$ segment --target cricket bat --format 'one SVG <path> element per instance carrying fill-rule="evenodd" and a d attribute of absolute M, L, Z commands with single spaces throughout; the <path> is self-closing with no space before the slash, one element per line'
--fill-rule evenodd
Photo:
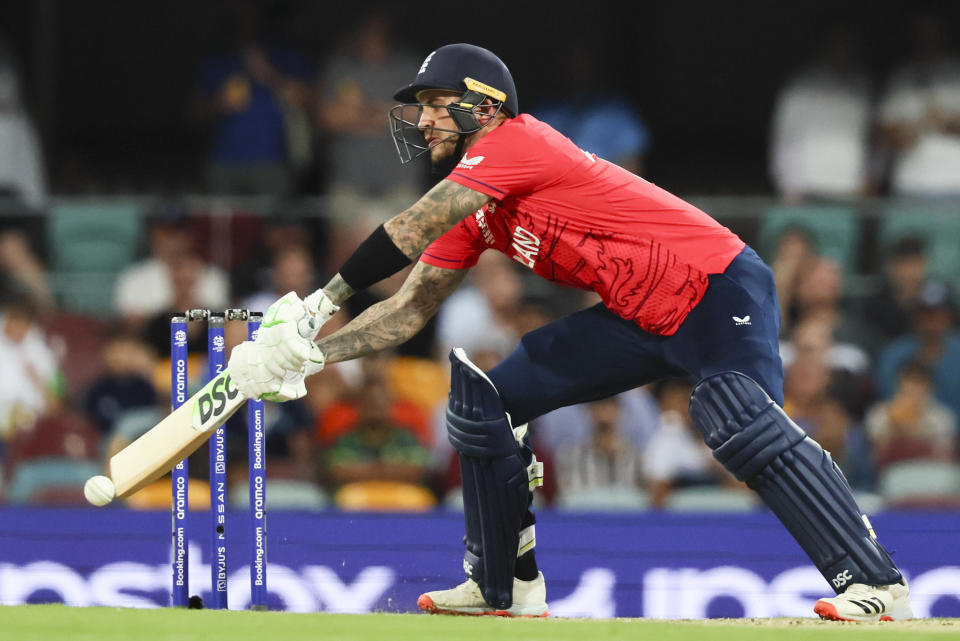
<path fill-rule="evenodd" d="M 106 474 L 113 485 L 116 497 L 123 498 L 136 492 L 170 471 L 175 465 L 195 451 L 248 400 L 232 382 L 228 367 L 209 382 L 199 391 L 155 426 L 119 452 L 111 457 L 106 466 Z M 312 317 L 302 319 L 298 324 L 299 334 L 311 340 L 316 336 L 320 323 Z M 314 373 L 308 366 L 307 375 Z"/>
<path fill-rule="evenodd" d="M 212 434 L 215 430 L 228 420 L 247 400 L 231 381 L 229 369 L 225 369 L 177 409 L 172 412 L 159 423 L 112 457 L 107 463 L 106 474 L 113 482 L 117 497 L 124 498 L 136 492 L 171 470 L 175 465 L 198 449 Z"/>

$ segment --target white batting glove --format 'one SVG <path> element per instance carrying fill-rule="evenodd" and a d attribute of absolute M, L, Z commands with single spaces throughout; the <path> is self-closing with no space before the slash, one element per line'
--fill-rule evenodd
<path fill-rule="evenodd" d="M 307 312 L 316 322 L 315 333 L 341 308 L 332 302 L 323 289 L 318 289 L 304 299 L 303 303 Z"/>
<path fill-rule="evenodd" d="M 294 292 L 290 292 L 276 301 L 266 312 L 255 343 L 271 349 L 263 354 L 263 363 L 271 373 L 278 377 L 283 377 L 285 372 L 303 372 L 305 364 L 320 360 L 322 370 L 322 356 L 313 341 L 320 328 L 338 309 L 320 289 L 302 302 Z"/>
<path fill-rule="evenodd" d="M 306 395 L 303 372 L 285 371 L 280 375 L 275 374 L 267 366 L 265 361 L 272 349 L 246 340 L 232 350 L 228 364 L 231 379 L 241 393 L 248 398 L 282 402 L 297 399 Z"/>

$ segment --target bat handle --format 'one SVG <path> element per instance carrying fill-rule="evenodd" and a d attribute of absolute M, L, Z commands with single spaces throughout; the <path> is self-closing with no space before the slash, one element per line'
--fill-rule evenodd
<path fill-rule="evenodd" d="M 320 328 L 321 324 L 317 318 L 309 314 L 298 321 L 298 331 L 302 337 L 311 340 L 315 337 Z"/>

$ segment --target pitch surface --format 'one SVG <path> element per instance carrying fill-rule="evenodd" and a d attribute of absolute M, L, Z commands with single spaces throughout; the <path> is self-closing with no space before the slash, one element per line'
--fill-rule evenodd
<path fill-rule="evenodd" d="M 469 639 L 473 641 L 501 641 L 512 638 L 528 641 L 583 641 L 626 639 L 669 641 L 743 641 L 893 639 L 945 639 L 960 636 L 960 619 L 935 619 L 876 624 L 846 624 L 807 619 L 727 619 L 704 621 L 671 621 L 640 619 L 585 620 L 556 618 L 535 620 L 436 616 L 405 614 L 297 614 L 270 612 L 198 611 L 164 609 L 148 610 L 101 608 L 75 608 L 58 605 L 0 607 L 0 638 L 21 641 L 127 641 L 132 638 L 141 641 L 184 641 L 217 639 L 233 641 L 259 641 L 278 638 L 284 641 L 365 640 L 413 641 Z"/>

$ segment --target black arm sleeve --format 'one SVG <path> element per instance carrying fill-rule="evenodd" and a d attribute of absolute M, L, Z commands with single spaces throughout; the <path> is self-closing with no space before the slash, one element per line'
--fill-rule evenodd
<path fill-rule="evenodd" d="M 398 272 L 412 262 L 396 245 L 387 233 L 382 224 L 364 240 L 357 249 L 345 262 L 339 271 L 340 276 L 355 292 L 359 292 L 376 283 Z"/>

